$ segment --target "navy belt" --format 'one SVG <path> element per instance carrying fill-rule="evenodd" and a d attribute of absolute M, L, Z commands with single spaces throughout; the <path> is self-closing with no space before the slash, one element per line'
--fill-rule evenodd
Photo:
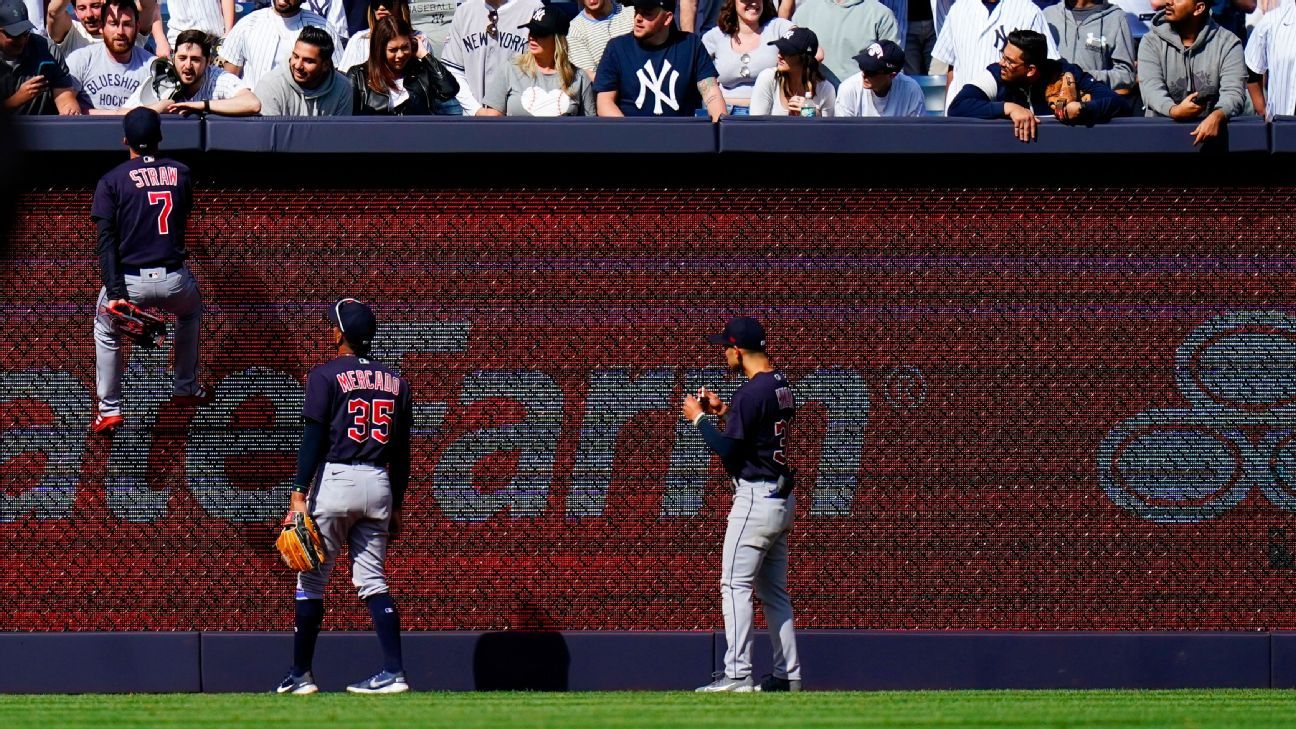
<path fill-rule="evenodd" d="M 148 269 L 165 268 L 167 274 L 178 272 L 184 268 L 184 264 L 176 264 L 163 266 L 159 265 L 155 266 L 146 266 L 138 267 L 126 265 L 122 265 L 122 270 L 125 275 L 141 276 L 141 270 Z"/>

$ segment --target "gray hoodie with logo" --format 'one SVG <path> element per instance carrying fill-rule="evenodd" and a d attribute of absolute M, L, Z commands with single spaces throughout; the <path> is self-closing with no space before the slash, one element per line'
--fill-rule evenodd
<path fill-rule="evenodd" d="M 1135 85 L 1134 48 L 1125 12 L 1120 7 L 1104 2 L 1097 5 L 1078 22 L 1076 15 L 1064 1 L 1045 8 L 1043 14 L 1062 59 L 1079 66 L 1096 79 L 1114 89 L 1129 89 Z"/>
<path fill-rule="evenodd" d="M 300 117 L 345 116 L 352 115 L 352 88 L 349 80 L 341 73 L 333 70 L 320 86 L 314 89 L 307 89 L 299 85 L 292 77 L 289 67 L 285 64 L 266 75 L 258 82 L 254 92 L 262 104 L 261 116 L 293 116 Z"/>
<path fill-rule="evenodd" d="M 1230 118 L 1242 113 L 1246 107 L 1246 69 L 1242 44 L 1236 35 L 1222 28 L 1213 20 L 1209 20 L 1191 47 L 1186 48 L 1161 11 L 1154 16 L 1150 32 L 1141 39 L 1138 55 L 1140 88 L 1148 116 L 1168 116 L 1170 108 L 1192 93 L 1198 92 L 1197 102 L 1204 107 L 1203 117 L 1216 109 L 1222 110 Z"/>

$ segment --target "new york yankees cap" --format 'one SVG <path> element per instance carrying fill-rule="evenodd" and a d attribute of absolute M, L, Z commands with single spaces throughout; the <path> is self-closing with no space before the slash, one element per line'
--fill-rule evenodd
<path fill-rule="evenodd" d="M 376 332 L 376 317 L 369 306 L 354 298 L 347 297 L 339 300 L 328 310 L 327 315 L 329 322 L 339 328 L 347 342 L 358 348 L 368 350 Z"/>
<path fill-rule="evenodd" d="M 655 8 L 659 8 L 673 12 L 675 9 L 675 0 L 620 0 L 623 5 L 631 5 L 640 10 L 650 10 Z"/>
<path fill-rule="evenodd" d="M 889 40 L 881 40 L 873 43 L 853 58 L 858 64 L 862 72 L 867 74 L 888 73 L 894 73 L 900 71 L 903 66 L 905 59 L 904 51 L 895 43 Z"/>
<path fill-rule="evenodd" d="M 124 133 L 128 143 L 133 149 L 150 148 L 156 145 L 162 140 L 161 121 L 159 114 L 155 111 L 145 106 L 134 108 L 124 116 L 123 123 Z M 6 2 L 11 0 L 0 0 Z"/>
<path fill-rule="evenodd" d="M 15 37 L 20 36 L 33 30 L 35 26 L 30 21 L 28 12 L 23 0 L 0 0 L 0 27 L 8 36 Z"/>
<path fill-rule="evenodd" d="M 766 347 L 766 334 L 764 328 L 756 319 L 748 317 L 735 317 L 726 324 L 722 333 L 708 336 L 707 341 L 714 344 L 726 347 L 734 346 L 751 351 L 764 351 Z"/>
<path fill-rule="evenodd" d="M 796 27 L 784 33 L 782 37 L 768 43 L 767 45 L 774 45 L 781 54 L 788 55 L 804 54 L 813 56 L 818 52 L 819 42 L 816 34 L 808 28 Z"/>
<path fill-rule="evenodd" d="M 570 26 L 570 21 L 564 13 L 548 6 L 542 6 L 533 13 L 531 20 L 524 24 L 519 26 L 519 29 L 527 28 L 532 36 L 539 37 L 547 37 L 567 34 Z"/>

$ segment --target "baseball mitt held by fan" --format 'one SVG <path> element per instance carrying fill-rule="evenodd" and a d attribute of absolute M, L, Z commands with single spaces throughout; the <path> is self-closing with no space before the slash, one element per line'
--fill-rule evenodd
<path fill-rule="evenodd" d="M 325 554 L 316 525 L 308 514 L 301 512 L 289 512 L 283 520 L 280 532 L 276 540 L 276 547 L 284 561 L 290 568 L 300 572 L 315 571 L 325 560 Z"/>
<path fill-rule="evenodd" d="M 166 333 L 165 323 L 157 317 L 144 311 L 131 303 L 127 302 L 114 307 L 105 306 L 103 310 L 118 333 L 130 339 L 138 346 L 148 348 L 161 346 L 165 339 Z"/>
<path fill-rule="evenodd" d="M 1088 102 L 1092 96 L 1079 92 L 1075 76 L 1072 72 L 1064 72 L 1052 83 L 1046 86 L 1045 93 L 1045 98 L 1050 107 L 1055 111 L 1064 111 L 1067 105 L 1072 102 Z"/>

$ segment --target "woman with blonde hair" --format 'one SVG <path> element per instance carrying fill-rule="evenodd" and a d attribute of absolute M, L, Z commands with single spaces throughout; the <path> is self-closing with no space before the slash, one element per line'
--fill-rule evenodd
<path fill-rule="evenodd" d="M 592 84 L 587 75 L 579 71 L 569 60 L 566 36 L 570 21 L 559 11 L 541 6 L 527 24 L 518 27 L 529 29 L 528 48 L 514 62 L 503 65 L 487 81 L 482 108 L 476 112 L 478 116 L 595 116 L 597 112 Z"/>

